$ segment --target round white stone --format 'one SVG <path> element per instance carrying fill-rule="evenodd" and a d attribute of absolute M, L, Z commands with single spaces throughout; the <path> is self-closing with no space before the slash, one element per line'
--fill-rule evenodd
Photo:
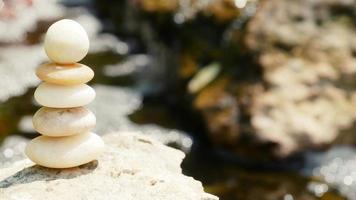
<path fill-rule="evenodd" d="M 72 135 L 88 132 L 95 127 L 96 123 L 96 118 L 94 114 L 89 110 L 83 107 L 71 108 L 53 108 L 43 107 L 38 110 L 35 114 L 33 118 L 33 123 L 35 130 L 42 134 L 47 136 L 56 137 Z"/>
<path fill-rule="evenodd" d="M 63 137 L 56 137 L 40 136 L 30 141 L 26 147 L 25 152 L 28 157 L 34 162 L 39 165 L 51 168 L 68 168 L 78 166 L 89 162 L 97 159 L 99 155 L 103 152 L 105 146 L 103 140 L 97 135 L 93 133 L 89 132 L 76 135 Z"/>
<path fill-rule="evenodd" d="M 87 33 L 81 25 L 75 21 L 67 19 L 63 19 L 52 24 L 47 31 L 44 42 L 44 47 L 47 54 L 50 59 L 54 62 L 62 64 L 69 64 L 77 62 L 81 60 L 85 57 L 88 52 L 89 48 L 89 39 Z"/>
<path fill-rule="evenodd" d="M 35 100 L 40 104 L 47 107 L 56 108 L 67 108 L 78 107 L 86 105 L 93 101 L 96 95 L 94 89 L 89 86 L 85 84 L 82 84 L 70 86 L 65 86 L 52 84 L 44 82 L 39 85 L 34 94 Z"/>

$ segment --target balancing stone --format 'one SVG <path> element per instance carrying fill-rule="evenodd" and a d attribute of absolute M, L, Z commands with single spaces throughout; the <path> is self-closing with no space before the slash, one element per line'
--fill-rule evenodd
<path fill-rule="evenodd" d="M 45 37 L 44 45 L 46 53 L 52 62 L 42 65 L 37 68 L 36 75 L 43 81 L 35 91 L 34 96 L 35 100 L 43 107 L 36 112 L 33 118 L 33 124 L 35 129 L 42 135 L 30 141 L 25 150 L 26 155 L 34 162 L 39 165 L 52 168 L 68 168 L 81 165 L 97 159 L 104 149 L 104 143 L 100 137 L 90 131 L 96 126 L 96 119 L 94 114 L 89 110 L 83 107 L 93 101 L 96 95 L 94 89 L 87 84 L 94 76 L 94 71 L 87 66 L 76 62 L 84 58 L 88 51 L 89 47 L 89 39 L 83 27 L 78 23 L 72 20 L 65 19 L 57 22 L 50 26 Z"/>

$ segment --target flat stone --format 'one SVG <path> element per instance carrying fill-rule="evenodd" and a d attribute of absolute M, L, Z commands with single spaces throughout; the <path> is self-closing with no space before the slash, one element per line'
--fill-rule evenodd
<path fill-rule="evenodd" d="M 27 146 L 25 150 L 26 155 L 34 162 L 39 165 L 52 168 L 68 168 L 78 166 L 87 163 L 96 159 L 102 152 L 104 148 L 104 144 L 101 138 L 97 135 L 88 131 L 87 133 L 84 133 L 71 136 L 61 137 L 56 137 L 40 136 L 30 141 Z"/>
<path fill-rule="evenodd" d="M 219 198 L 204 192 L 201 182 L 183 174 L 180 165 L 184 156 L 181 151 L 168 147 L 146 136 L 134 134 L 131 132 L 121 132 L 104 136 L 104 140 L 106 144 L 104 153 L 99 156 L 98 160 L 79 167 L 67 169 L 51 169 L 37 166 L 27 159 L 19 161 L 8 167 L 0 169 L 0 199 L 23 200 L 23 199 L 30 200 L 44 199 L 59 200 L 67 199 L 74 200 L 110 200 L 114 199 L 133 200 L 216 200 Z"/>
<path fill-rule="evenodd" d="M 88 132 L 94 128 L 96 124 L 96 119 L 94 114 L 89 110 L 83 107 L 69 108 L 53 108 L 43 107 L 38 110 L 35 114 L 33 118 L 33 125 L 36 131 L 37 131 L 43 135 L 54 137 L 73 135 Z"/>
<path fill-rule="evenodd" d="M 47 107 L 56 108 L 67 108 L 78 107 L 86 105 L 93 101 L 95 97 L 95 93 L 94 89 L 89 86 L 85 84 L 82 84 L 70 86 L 62 86 L 48 83 L 44 82 L 39 85 L 34 94 L 35 100 L 40 104 Z"/>
<path fill-rule="evenodd" d="M 94 74 L 93 70 L 89 67 L 85 65 L 78 63 L 66 65 L 61 65 L 54 63 L 47 63 L 38 67 L 36 71 L 36 75 L 43 81 L 50 83 L 62 85 L 73 85 L 86 83 L 90 81 L 94 76 Z"/>
<path fill-rule="evenodd" d="M 63 19 L 51 25 L 47 31 L 45 38 L 44 45 L 45 50 L 49 58 L 54 62 L 62 64 L 68 64 L 75 63 L 81 60 L 85 57 L 88 52 L 89 48 L 89 39 L 87 33 L 81 25 L 75 21 L 67 19 Z"/>

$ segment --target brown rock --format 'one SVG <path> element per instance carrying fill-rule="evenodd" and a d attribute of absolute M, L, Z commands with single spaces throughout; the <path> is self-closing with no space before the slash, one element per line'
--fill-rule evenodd
<path fill-rule="evenodd" d="M 333 142 L 343 130 L 351 128 L 356 119 L 355 85 L 353 81 L 356 77 L 356 60 L 354 56 L 356 40 L 354 36 L 356 34 L 353 14 L 356 10 L 355 1 L 344 1 L 329 0 L 325 1 L 301 0 L 286 1 L 280 0 L 264 1 L 255 18 L 249 23 L 246 43 L 250 50 L 258 52 L 259 62 L 264 71 L 263 77 L 267 84 L 266 91 L 256 95 L 253 102 L 251 122 L 256 134 L 255 136 L 264 142 L 272 142 L 278 145 L 276 153 L 284 156 L 303 149 L 320 147 Z"/>

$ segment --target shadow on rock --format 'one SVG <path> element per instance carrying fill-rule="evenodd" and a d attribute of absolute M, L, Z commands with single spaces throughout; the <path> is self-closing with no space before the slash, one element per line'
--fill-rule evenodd
<path fill-rule="evenodd" d="M 71 179 L 83 175 L 90 173 L 96 169 L 98 165 L 98 161 L 96 160 L 91 162 L 77 167 L 65 169 L 53 169 L 44 167 L 37 165 L 25 168 L 13 175 L 8 177 L 5 179 L 0 181 L 0 188 L 7 188 L 19 184 L 24 184 L 33 182 L 38 181 L 50 181 L 60 179 Z"/>

